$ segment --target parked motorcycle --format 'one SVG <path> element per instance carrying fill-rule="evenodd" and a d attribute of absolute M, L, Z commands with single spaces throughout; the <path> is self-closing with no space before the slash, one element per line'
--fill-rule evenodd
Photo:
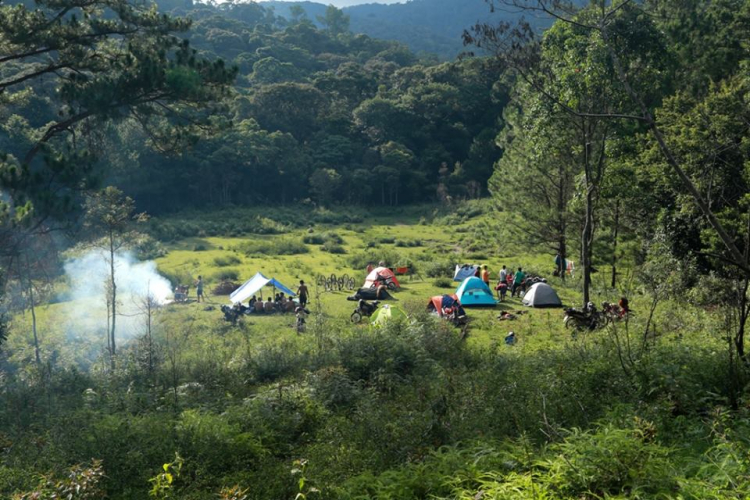
<path fill-rule="evenodd" d="M 592 330 L 605 327 L 610 321 L 609 315 L 598 311 L 592 302 L 589 302 L 583 310 L 572 308 L 565 309 L 564 325 L 568 328 L 573 328 L 577 330 L 587 329 Z"/>
<path fill-rule="evenodd" d="M 374 301 L 370 303 L 363 299 L 360 299 L 357 304 L 357 306 L 354 310 L 350 317 L 351 321 L 356 324 L 361 322 L 363 317 L 371 317 L 373 313 L 377 310 L 379 301 Z"/>
<path fill-rule="evenodd" d="M 387 289 L 391 291 L 398 291 L 399 287 L 393 277 L 388 277 L 378 274 L 377 278 L 373 284 L 372 283 L 372 288 L 377 288 L 382 285 L 382 286 L 386 286 Z"/>

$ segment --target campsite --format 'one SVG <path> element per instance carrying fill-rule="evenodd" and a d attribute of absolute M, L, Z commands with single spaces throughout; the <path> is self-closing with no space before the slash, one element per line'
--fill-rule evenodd
<path fill-rule="evenodd" d="M 11 500 L 729 500 L 750 498 L 750 123 L 750 1 L 354 0 L 309 1 L 77 0 L 12 0 L 0 4 L 0 498 Z"/>

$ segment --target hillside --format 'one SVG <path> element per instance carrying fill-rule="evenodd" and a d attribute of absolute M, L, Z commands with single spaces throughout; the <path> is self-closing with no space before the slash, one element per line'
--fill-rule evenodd
<path fill-rule="evenodd" d="M 385 40 L 394 40 L 404 43 L 413 51 L 435 54 L 444 60 L 452 60 L 465 50 L 462 40 L 462 32 L 479 22 L 496 23 L 503 21 L 512 21 L 521 18 L 520 14 L 498 10 L 491 12 L 489 5 L 483 0 L 412 0 L 408 2 L 387 5 L 373 3 L 356 5 L 342 9 L 350 17 L 352 31 Z M 286 18 L 291 18 L 290 7 L 297 4 L 306 11 L 309 18 L 314 20 L 325 12 L 325 4 L 312 2 L 290 2 L 274 0 L 261 2 L 265 6 L 273 7 L 276 14 Z"/>

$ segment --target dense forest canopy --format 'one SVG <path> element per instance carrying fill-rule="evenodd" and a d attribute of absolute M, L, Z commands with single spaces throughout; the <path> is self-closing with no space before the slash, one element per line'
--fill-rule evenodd
<path fill-rule="evenodd" d="M 211 117 L 212 131 L 195 130 L 193 136 L 206 139 L 186 149 L 164 140 L 160 124 L 141 127 L 136 118 L 111 124 L 97 133 L 104 139 L 98 166 L 106 181 L 120 186 L 144 209 L 154 214 L 185 207 L 185 199 L 195 208 L 236 204 L 291 203 L 309 199 L 318 204 L 345 203 L 393 205 L 436 200 L 439 185 L 452 197 L 480 196 L 499 153 L 494 141 L 507 92 L 497 82 L 489 60 L 475 60 L 438 64 L 422 62 L 404 46 L 350 33 L 348 18 L 335 8 L 328 9 L 319 29 L 303 16 L 287 23 L 256 3 L 174 7 L 174 12 L 194 20 L 186 37 L 197 56 L 238 68 L 233 91 Z M 2 149 L 21 159 L 31 137 L 53 120 L 60 105 L 51 92 L 36 92 L 33 98 L 4 107 Z"/>

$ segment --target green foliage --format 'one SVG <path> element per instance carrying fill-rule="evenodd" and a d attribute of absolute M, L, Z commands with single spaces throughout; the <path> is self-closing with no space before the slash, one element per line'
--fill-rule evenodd
<path fill-rule="evenodd" d="M 287 238 L 285 239 L 273 240 L 265 241 L 267 240 L 248 241 L 241 244 L 236 247 L 237 250 L 249 256 L 254 255 L 266 255 L 270 256 L 277 255 L 294 255 L 305 254 L 309 252 L 309 248 L 305 244 L 293 239 Z"/>
<path fill-rule="evenodd" d="M 449 278 L 443 277 L 439 277 L 435 279 L 432 281 L 433 285 L 439 288 L 454 288 L 456 284 Z"/>
<path fill-rule="evenodd" d="M 175 482 L 181 475 L 184 460 L 177 454 L 175 454 L 175 460 L 170 463 L 165 463 L 162 467 L 163 471 L 149 480 L 152 485 L 149 496 L 159 499 L 165 499 L 174 498 L 173 494 L 173 487 Z"/>
<path fill-rule="evenodd" d="M 224 256 L 215 257 L 213 260 L 214 265 L 221 267 L 226 267 L 241 264 L 241 259 L 234 255 L 228 255 Z"/>
<path fill-rule="evenodd" d="M 240 272 L 236 269 L 228 268 L 230 269 L 222 269 L 212 274 L 212 281 L 238 281 L 240 276 Z"/>

